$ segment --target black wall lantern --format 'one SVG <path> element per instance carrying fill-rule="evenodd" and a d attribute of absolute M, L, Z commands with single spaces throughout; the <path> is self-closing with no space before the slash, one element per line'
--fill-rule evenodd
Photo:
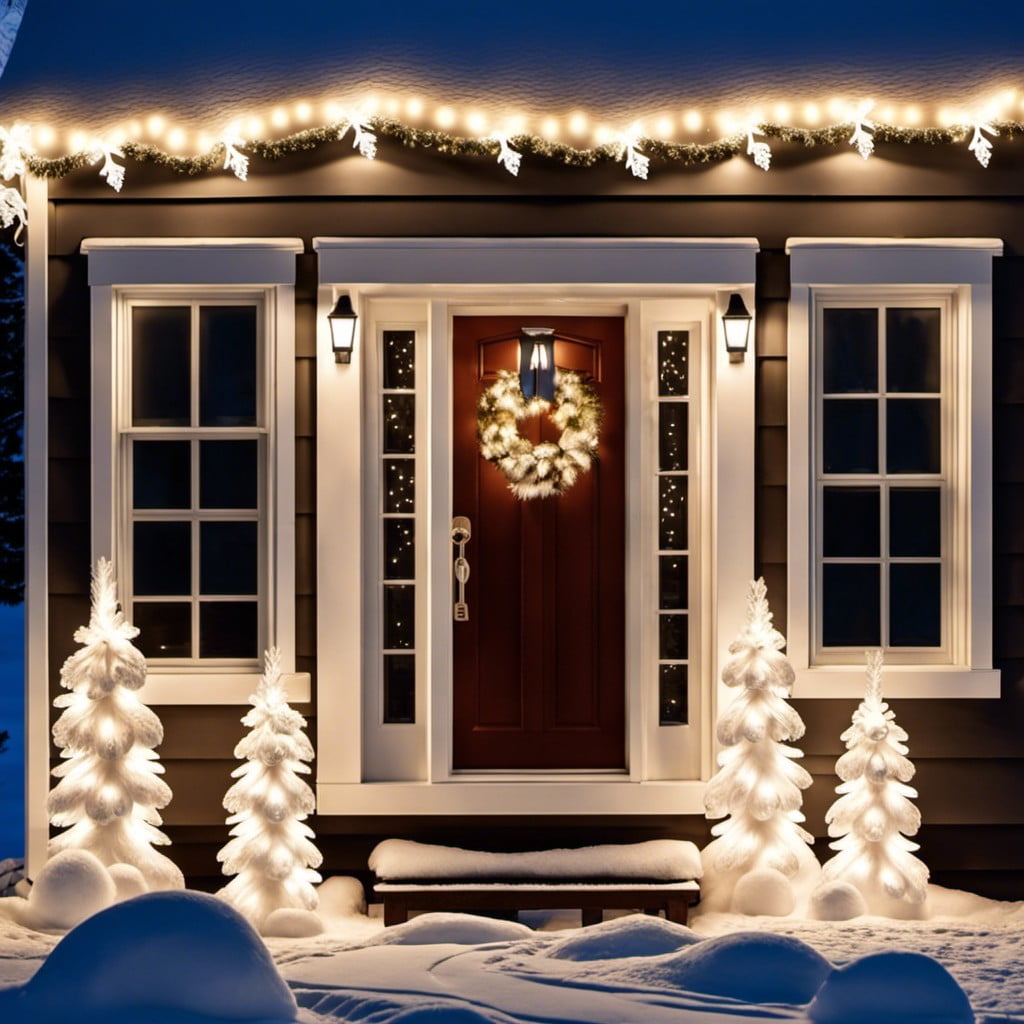
<path fill-rule="evenodd" d="M 519 349 L 519 371 L 521 391 L 526 399 L 537 397 L 553 402 L 555 389 L 554 380 L 555 371 L 554 356 L 554 328 L 524 327 L 520 330 Z"/>
<path fill-rule="evenodd" d="M 350 297 L 347 293 L 339 296 L 335 306 L 328 316 L 331 332 L 332 347 L 335 355 L 336 363 L 350 363 L 354 345 L 355 331 L 358 317 L 353 308 Z"/>
<path fill-rule="evenodd" d="M 728 306 L 722 317 L 726 347 L 731 362 L 742 362 L 748 349 L 750 325 L 752 320 L 752 316 L 739 293 L 731 293 Z"/>

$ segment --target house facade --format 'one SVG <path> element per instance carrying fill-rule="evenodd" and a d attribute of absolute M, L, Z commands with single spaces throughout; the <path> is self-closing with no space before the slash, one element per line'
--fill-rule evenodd
<path fill-rule="evenodd" d="M 28 842 L 30 870 L 46 859 L 45 795 L 58 752 L 49 738 L 60 668 L 88 611 L 89 565 L 102 555 L 114 559 L 123 603 L 150 664 L 144 696 L 165 724 L 160 754 L 175 798 L 164 814 L 171 855 L 196 885 L 217 885 L 216 851 L 226 839 L 222 803 L 263 649 L 281 647 L 291 700 L 308 717 L 315 746 L 316 831 L 328 871 L 365 875 L 369 849 L 387 836 L 504 850 L 674 837 L 707 841 L 702 788 L 715 769 L 715 717 L 731 695 L 718 681 L 729 643 L 743 624 L 748 580 L 761 575 L 796 672 L 793 700 L 808 729 L 799 745 L 816 783 L 804 796 L 809 831 L 822 837 L 842 732 L 863 691 L 865 649 L 885 650 L 884 690 L 909 733 L 923 819 L 922 856 L 936 881 L 999 896 L 1021 895 L 1024 638 L 1024 461 L 1018 441 L 1024 406 L 1024 163 L 1010 145 L 984 170 L 964 148 L 879 143 L 872 159 L 776 141 L 769 175 L 741 156 L 696 169 L 652 162 L 649 181 L 632 180 L 611 162 L 582 170 L 539 159 L 514 178 L 485 156 L 446 156 L 382 140 L 374 162 L 338 142 L 276 162 L 253 157 L 246 184 L 225 173 L 189 177 L 140 162 L 119 194 L 86 169 L 52 180 L 28 177 Z M 560 494 L 521 500 L 479 448 L 478 402 L 503 370 L 519 372 L 522 336 L 545 331 L 556 367 L 589 380 L 602 414 L 595 463 Z M 349 361 L 335 357 L 328 314 L 347 295 L 359 320 Z M 753 317 L 746 353 L 727 351 L 722 317 L 737 294 Z M 559 428 L 543 413 L 519 422 L 533 444 L 559 441 Z"/>

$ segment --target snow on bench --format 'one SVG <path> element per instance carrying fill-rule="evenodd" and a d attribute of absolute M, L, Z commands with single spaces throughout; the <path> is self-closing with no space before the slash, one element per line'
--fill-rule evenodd
<path fill-rule="evenodd" d="M 368 863 L 379 879 L 374 891 L 383 898 L 385 925 L 403 923 L 411 910 L 442 910 L 446 911 L 547 909 L 579 907 L 584 925 L 599 922 L 605 909 L 642 909 L 651 914 L 664 909 L 667 919 L 685 925 L 689 906 L 699 901 L 700 855 L 694 843 L 677 840 L 654 840 L 641 843 L 514 853 L 474 851 L 394 839 L 382 841 L 372 852 Z"/>

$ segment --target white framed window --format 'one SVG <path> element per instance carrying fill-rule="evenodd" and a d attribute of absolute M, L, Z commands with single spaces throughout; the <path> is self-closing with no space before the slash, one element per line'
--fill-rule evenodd
<path fill-rule="evenodd" d="M 789 245 L 792 286 L 789 335 L 789 654 L 798 672 L 796 695 L 850 697 L 862 693 L 864 650 L 880 648 L 885 652 L 889 696 L 999 696 L 999 674 L 991 665 L 991 260 L 1002 248 L 991 240 L 865 240 L 791 239 Z"/>
<path fill-rule="evenodd" d="M 294 673 L 294 254 L 302 249 L 298 240 L 139 240 L 87 239 L 81 248 L 88 256 L 92 292 L 93 400 L 93 557 L 112 556 L 118 574 L 120 598 L 128 616 L 141 630 L 137 643 L 149 662 L 148 700 L 154 703 L 244 703 L 258 679 L 264 649 L 280 645 L 292 699 L 309 699 L 309 676 Z"/>

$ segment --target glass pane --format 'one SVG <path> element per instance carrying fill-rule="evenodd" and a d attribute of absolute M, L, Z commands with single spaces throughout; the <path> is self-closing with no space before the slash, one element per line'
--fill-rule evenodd
<path fill-rule="evenodd" d="M 256 658 L 258 654 L 258 604 L 254 601 L 231 601 L 227 602 L 201 602 L 199 613 L 200 621 L 199 628 L 200 634 L 199 653 L 202 658 Z"/>
<path fill-rule="evenodd" d="M 661 556 L 659 560 L 659 608 L 669 610 L 686 609 L 688 605 L 688 559 L 684 556 Z"/>
<path fill-rule="evenodd" d="M 823 468 L 825 473 L 874 473 L 878 471 L 878 441 L 877 400 L 826 400 L 823 404 Z"/>
<path fill-rule="evenodd" d="M 384 708 L 383 721 L 390 724 L 415 723 L 415 657 L 411 655 L 384 655 Z"/>
<path fill-rule="evenodd" d="M 411 585 L 385 585 L 384 590 L 384 633 L 383 648 L 388 649 L 413 649 L 415 642 L 414 599 L 415 588 Z"/>
<path fill-rule="evenodd" d="M 200 308 L 200 424 L 204 426 L 251 426 L 257 423 L 257 315 L 255 306 L 205 306 Z"/>
<path fill-rule="evenodd" d="M 941 473 L 940 399 L 892 399 L 887 401 L 887 467 L 889 473 Z"/>
<path fill-rule="evenodd" d="M 243 440 L 239 441 L 200 441 L 200 508 L 256 509 L 257 505 L 258 477 L 258 440 Z"/>
<path fill-rule="evenodd" d="M 688 542 L 687 517 L 687 492 L 688 482 L 686 477 L 676 476 L 661 476 L 659 480 L 659 547 L 663 550 L 682 550 L 687 548 Z"/>
<path fill-rule="evenodd" d="M 200 522 L 200 593 L 214 595 L 255 595 L 258 590 L 258 524 L 254 522 L 218 522 Z"/>
<path fill-rule="evenodd" d="M 866 647 L 877 646 L 881 643 L 880 616 L 880 567 L 876 564 L 825 564 L 823 568 L 823 646 L 828 647 Z"/>
<path fill-rule="evenodd" d="M 405 459 L 384 460 L 385 480 L 384 511 L 395 513 L 413 513 L 415 506 L 414 481 L 414 461 Z"/>
<path fill-rule="evenodd" d="M 825 394 L 878 392 L 878 312 L 874 309 L 848 309 L 828 308 L 823 311 L 823 386 Z"/>
<path fill-rule="evenodd" d="M 191 527 L 189 522 L 135 522 L 133 529 L 133 593 L 137 595 L 191 595 Z"/>
<path fill-rule="evenodd" d="M 134 602 L 132 612 L 132 623 L 141 630 L 139 636 L 132 641 L 146 658 L 188 658 L 192 656 L 191 643 L 191 604 L 178 602 Z"/>
<path fill-rule="evenodd" d="M 688 702 L 687 685 L 688 667 L 684 665 L 660 665 L 659 670 L 659 689 L 660 725 L 685 725 L 688 720 Z"/>
<path fill-rule="evenodd" d="M 941 390 L 940 375 L 940 309 L 905 309 L 891 308 L 886 310 L 886 391 L 891 392 L 924 392 L 937 393 Z"/>
<path fill-rule="evenodd" d="M 410 394 L 386 394 L 383 398 L 383 451 L 387 453 L 415 453 L 415 396 Z"/>
<path fill-rule="evenodd" d="M 659 658 L 667 660 L 677 660 L 688 659 L 688 615 L 684 614 L 659 615 L 660 628 L 659 633 Z"/>
<path fill-rule="evenodd" d="M 383 335 L 383 389 L 413 389 L 415 385 L 415 331 L 385 331 Z"/>
<path fill-rule="evenodd" d="M 936 488 L 892 488 L 890 492 L 890 514 L 889 539 L 890 555 L 908 557 L 939 557 L 941 553 L 941 509 L 940 490 Z"/>
<path fill-rule="evenodd" d="M 941 571 L 938 563 L 926 564 L 891 564 L 890 569 L 890 634 L 889 643 L 895 647 L 941 647 Z"/>
<path fill-rule="evenodd" d="M 384 579 L 413 579 L 415 575 L 415 530 L 414 521 L 410 519 L 386 519 L 384 523 Z"/>
<path fill-rule="evenodd" d="M 859 557 L 880 555 L 880 495 L 878 487 L 825 487 L 823 498 L 823 553 L 825 557 Z"/>
<path fill-rule="evenodd" d="M 688 403 L 680 402 L 661 402 L 659 406 L 659 469 L 664 470 L 686 470 L 688 451 Z"/>
<path fill-rule="evenodd" d="M 659 396 L 679 396 L 688 394 L 688 350 L 689 334 L 684 331 L 659 331 L 658 338 Z"/>
<path fill-rule="evenodd" d="M 188 441 L 137 441 L 133 442 L 133 507 L 137 509 L 186 509 L 191 507 L 190 458 L 190 445 Z"/>
<path fill-rule="evenodd" d="M 186 426 L 190 424 L 190 309 L 186 307 L 132 307 L 132 417 L 134 426 Z"/>

